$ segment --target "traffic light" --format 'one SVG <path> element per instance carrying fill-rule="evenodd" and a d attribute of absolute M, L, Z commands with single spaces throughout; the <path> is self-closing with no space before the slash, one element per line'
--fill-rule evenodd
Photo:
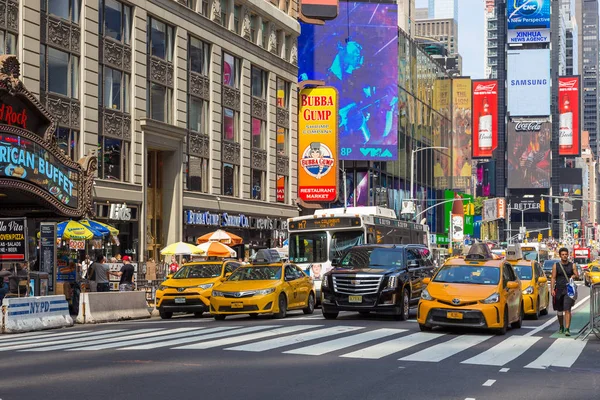
<path fill-rule="evenodd" d="M 543 240 L 543 236 L 540 232 L 538 235 L 538 242 L 541 242 Z"/>
<path fill-rule="evenodd" d="M 474 203 L 470 203 L 469 206 L 470 215 L 474 216 L 475 214 Z"/>
<path fill-rule="evenodd" d="M 545 209 L 545 201 L 546 200 L 542 199 L 540 201 L 540 212 L 546 212 Z"/>
<path fill-rule="evenodd" d="M 550 228 L 548 235 L 549 238 L 552 238 L 552 231 Z"/>
<path fill-rule="evenodd" d="M 530 234 L 527 230 L 526 234 L 526 238 L 529 238 L 530 236 Z"/>

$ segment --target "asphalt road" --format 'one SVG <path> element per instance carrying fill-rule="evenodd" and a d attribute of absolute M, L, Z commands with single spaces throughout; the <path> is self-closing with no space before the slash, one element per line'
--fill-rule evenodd
<path fill-rule="evenodd" d="M 88 326 L 19 335 L 0 335 L 0 400 L 27 399 L 178 399 L 344 399 L 545 399 L 600 399 L 600 341 L 594 337 L 587 341 L 556 336 L 555 313 L 537 320 L 525 320 L 523 328 L 510 330 L 504 337 L 471 330 L 436 330 L 432 333 L 421 333 L 415 321 L 398 322 L 390 318 L 344 313 L 335 321 L 324 320 L 318 309 L 311 317 L 295 311 L 284 320 L 274 320 L 265 316 L 255 320 L 242 316 L 218 322 L 208 317 L 198 319 L 184 316 L 165 321 L 159 319 Z M 581 286 L 577 325 L 583 324 L 588 289 Z"/>

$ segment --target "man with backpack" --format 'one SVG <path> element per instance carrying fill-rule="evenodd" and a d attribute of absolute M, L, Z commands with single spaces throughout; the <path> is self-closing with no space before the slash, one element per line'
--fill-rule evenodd
<path fill-rule="evenodd" d="M 564 247 L 559 250 L 560 261 L 556 263 L 553 267 L 551 279 L 551 284 L 554 308 L 557 312 L 557 316 L 560 327 L 559 334 L 565 334 L 565 336 L 570 336 L 571 309 L 576 300 L 568 296 L 568 287 L 571 277 L 579 278 L 578 272 L 573 262 L 569 261 L 569 250 Z"/>

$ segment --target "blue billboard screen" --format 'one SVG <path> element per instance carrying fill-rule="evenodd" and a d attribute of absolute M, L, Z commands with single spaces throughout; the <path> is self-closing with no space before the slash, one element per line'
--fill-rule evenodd
<path fill-rule="evenodd" d="M 507 0 L 507 14 L 508 30 L 520 29 L 537 28 L 550 29 L 550 18 L 551 0 Z"/>
<path fill-rule="evenodd" d="M 323 80 L 326 86 L 333 86 L 338 90 L 339 98 L 338 139 L 340 160 L 371 160 L 390 161 L 397 160 L 398 150 L 398 39 L 397 4 L 379 3 L 347 2 L 340 1 L 338 17 L 322 26 L 301 23 L 301 35 L 298 40 L 299 81 L 312 80 Z"/>

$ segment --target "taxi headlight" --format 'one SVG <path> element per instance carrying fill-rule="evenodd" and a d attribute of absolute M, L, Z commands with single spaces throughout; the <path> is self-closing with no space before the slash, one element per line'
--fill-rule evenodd
<path fill-rule="evenodd" d="M 214 284 L 212 283 L 208 283 L 210 284 L 204 284 L 198 285 L 198 288 L 200 288 L 204 290 L 208 289 L 212 287 L 213 287 Z"/>
<path fill-rule="evenodd" d="M 429 293 L 427 290 L 428 289 L 423 289 L 421 293 L 421 299 L 431 301 L 429 300 L 433 300 L 433 298 Z"/>
<path fill-rule="evenodd" d="M 482 303 L 487 304 L 499 303 L 500 297 L 499 293 L 494 293 L 487 298 L 483 300 L 482 299 Z"/>
<path fill-rule="evenodd" d="M 159 284 L 158 290 L 163 291 L 169 288 L 168 286 L 160 285 Z"/>
<path fill-rule="evenodd" d="M 267 295 L 272 293 L 275 292 L 275 288 L 268 288 L 270 289 L 257 290 L 253 293 L 256 295 Z"/>
<path fill-rule="evenodd" d="M 392 276 L 388 278 L 387 288 L 390 289 L 396 288 L 397 286 L 398 280 L 396 276 Z"/>
<path fill-rule="evenodd" d="M 212 295 L 212 297 L 224 297 L 224 296 L 223 292 L 219 291 L 213 290 Z"/>
<path fill-rule="evenodd" d="M 525 294 L 529 295 L 534 293 L 534 287 L 532 286 L 528 286 L 524 291 L 523 289 L 523 294 Z"/>

